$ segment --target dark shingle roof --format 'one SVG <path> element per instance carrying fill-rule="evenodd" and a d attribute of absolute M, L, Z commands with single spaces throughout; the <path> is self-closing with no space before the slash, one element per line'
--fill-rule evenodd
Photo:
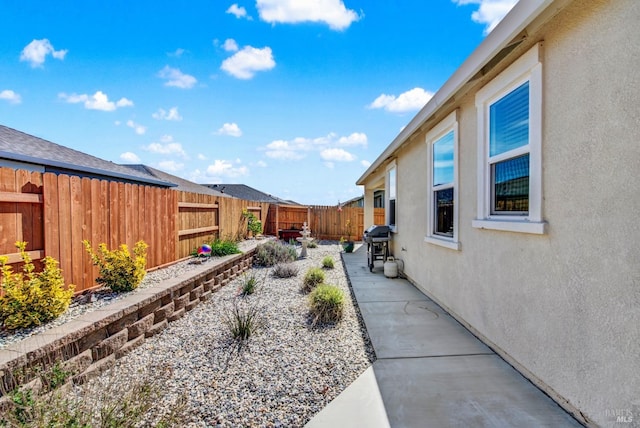
<path fill-rule="evenodd" d="M 286 200 L 267 194 L 249 186 L 242 184 L 205 184 L 203 185 L 222 193 L 236 197 L 241 199 L 259 202 L 265 202 L 277 204 L 300 205 L 293 201 Z"/>
<path fill-rule="evenodd" d="M 125 166 L 134 170 L 148 174 L 149 174 L 161 180 L 171 182 L 177 186 L 172 189 L 181 191 L 225 197 L 232 197 L 231 195 L 227 195 L 208 187 L 205 185 L 198 184 L 176 176 L 172 175 L 160 170 L 158 170 L 149 166 L 140 164 L 126 164 Z"/>
<path fill-rule="evenodd" d="M 134 170 L 125 166 L 113 163 L 67 147 L 62 146 L 40 138 L 0 125 L 0 159 L 8 159 L 14 161 L 44 166 L 47 172 L 67 173 L 97 178 L 116 179 L 123 181 L 157 185 L 167 187 L 174 187 L 173 183 L 159 179 L 150 174 Z"/>

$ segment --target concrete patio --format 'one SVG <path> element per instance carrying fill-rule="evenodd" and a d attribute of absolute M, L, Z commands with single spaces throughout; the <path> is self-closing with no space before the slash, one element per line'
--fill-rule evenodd
<path fill-rule="evenodd" d="M 366 261 L 366 249 L 363 245 L 353 254 L 343 254 L 345 267 L 375 351 L 377 359 L 369 369 L 307 424 L 308 428 L 331 427 L 469 427 L 581 427 L 577 421 L 409 282 L 403 279 L 389 279 L 384 276 L 381 267 L 370 273 Z"/>

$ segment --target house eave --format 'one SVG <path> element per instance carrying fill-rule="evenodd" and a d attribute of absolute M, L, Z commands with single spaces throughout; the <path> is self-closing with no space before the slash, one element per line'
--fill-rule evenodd
<path fill-rule="evenodd" d="M 369 176 L 394 157 L 398 149 L 409 140 L 412 135 L 432 117 L 451 101 L 461 89 L 478 75 L 483 73 L 483 68 L 497 57 L 499 57 L 501 52 L 521 40 L 523 31 L 550 6 L 556 2 L 558 10 L 567 5 L 569 0 L 529 0 L 518 2 L 504 18 L 434 95 L 430 100 L 403 129 L 390 144 L 367 169 L 356 182 L 357 185 L 364 185 L 368 180 Z"/>

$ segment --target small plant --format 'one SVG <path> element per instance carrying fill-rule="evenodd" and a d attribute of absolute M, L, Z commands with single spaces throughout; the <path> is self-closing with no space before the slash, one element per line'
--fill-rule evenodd
<path fill-rule="evenodd" d="M 245 275 L 242 280 L 242 290 L 241 294 L 244 296 L 250 295 L 254 293 L 258 284 L 258 280 L 254 273 L 249 275 Z"/>
<path fill-rule="evenodd" d="M 254 214 L 246 209 L 243 209 L 243 214 L 242 212 L 243 217 L 247 219 L 247 227 L 248 231 L 252 233 L 253 236 L 256 236 L 262 233 L 263 230 L 262 223 Z"/>
<path fill-rule="evenodd" d="M 237 254 L 241 253 L 236 242 L 232 240 L 226 239 L 222 239 L 217 238 L 210 243 L 211 249 L 211 256 L 220 257 L 233 254 Z"/>
<path fill-rule="evenodd" d="M 302 287 L 304 291 L 311 291 L 317 286 L 325 281 L 325 275 L 321 268 L 313 267 L 308 270 L 305 274 L 303 281 L 303 287 Z"/>
<path fill-rule="evenodd" d="M 332 257 L 331 256 L 327 256 L 322 259 L 322 264 L 323 268 L 328 269 L 333 269 L 334 267 L 334 261 Z"/>
<path fill-rule="evenodd" d="M 312 291 L 309 297 L 309 307 L 312 318 L 312 325 L 328 323 L 334 323 L 338 321 L 342 318 L 344 303 L 344 293 L 341 289 L 334 285 L 321 284 Z"/>
<path fill-rule="evenodd" d="M 73 373 L 71 371 L 67 371 L 58 360 L 54 365 L 39 375 L 41 379 L 43 384 L 47 390 L 54 390 L 66 383 L 66 382 Z"/>
<path fill-rule="evenodd" d="M 288 246 L 277 241 L 269 241 L 265 243 L 259 244 L 256 248 L 254 259 L 255 264 L 262 266 L 272 266 L 281 263 L 285 263 L 293 261 L 297 258 L 297 254 L 295 248 Z"/>
<path fill-rule="evenodd" d="M 29 255 L 26 251 L 26 242 L 16 242 L 16 246 L 19 250 L 23 261 L 22 273 L 14 273 L 12 267 L 8 265 L 8 257 L 0 257 L 0 270 L 3 294 L 0 298 L 0 321 L 4 327 L 11 330 L 19 328 L 24 328 L 50 321 L 66 311 L 71 301 L 75 286 L 69 285 L 65 291 L 63 276 L 56 260 L 48 256 L 43 259 L 44 267 L 42 272 L 34 272 L 35 268 Z"/>
<path fill-rule="evenodd" d="M 99 267 L 100 275 L 95 282 L 108 287 L 115 292 L 124 292 L 134 290 L 140 284 L 146 273 L 145 269 L 146 261 L 146 250 L 148 246 L 144 241 L 138 241 L 134 247 L 134 257 L 132 257 L 126 244 L 120 245 L 119 249 L 113 250 L 108 250 L 106 244 L 102 243 L 98 245 L 98 253 L 94 252 L 89 241 L 84 239 L 83 243 L 94 265 Z"/>
<path fill-rule="evenodd" d="M 275 277 L 282 278 L 288 278 L 292 277 L 297 276 L 299 270 L 297 266 L 293 263 L 281 263 L 273 266 L 272 272 Z"/>
<path fill-rule="evenodd" d="M 309 248 L 314 249 L 318 247 L 318 245 L 316 241 L 314 240 L 309 242 L 308 241 L 307 248 Z"/>
<path fill-rule="evenodd" d="M 244 341 L 248 339 L 260 329 L 264 326 L 264 321 L 258 308 L 254 306 L 241 306 L 235 299 L 233 305 L 226 315 L 226 322 L 234 339 Z"/>

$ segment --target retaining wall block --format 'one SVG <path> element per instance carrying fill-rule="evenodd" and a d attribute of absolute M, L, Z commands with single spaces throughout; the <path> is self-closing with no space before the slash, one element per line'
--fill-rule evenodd
<path fill-rule="evenodd" d="M 160 332 L 165 329 L 168 325 L 168 322 L 165 318 L 165 320 L 153 325 L 150 329 L 145 332 L 145 337 L 150 337 Z"/>
<path fill-rule="evenodd" d="M 116 350 L 115 355 L 115 359 L 119 359 L 126 355 L 139 346 L 144 343 L 145 337 L 144 335 L 141 335 L 129 341 L 123 345 L 120 349 Z"/>
<path fill-rule="evenodd" d="M 173 312 L 167 319 L 170 322 L 172 322 L 182 317 L 186 312 L 185 308 L 184 307 L 180 309 Z"/>
<path fill-rule="evenodd" d="M 165 319 L 169 316 L 174 312 L 175 305 L 174 301 L 171 301 L 171 302 L 164 306 L 154 312 L 154 324 L 155 324 Z"/>
<path fill-rule="evenodd" d="M 85 350 L 90 349 L 94 347 L 108 337 L 107 328 L 101 328 L 96 330 L 89 334 L 81 338 L 78 342 L 80 352 L 84 352 Z"/>
<path fill-rule="evenodd" d="M 128 338 L 128 330 L 124 329 L 114 335 L 109 337 L 105 339 L 100 343 L 92 349 L 92 355 L 94 362 L 104 358 L 109 355 L 113 354 L 119 349 L 127 342 Z"/>
<path fill-rule="evenodd" d="M 174 299 L 174 310 L 176 311 L 181 309 L 185 307 L 189 301 L 190 297 L 190 293 L 187 293 L 183 295 Z"/>
<path fill-rule="evenodd" d="M 107 326 L 107 332 L 110 336 L 128 327 L 134 323 L 138 320 L 138 314 L 134 312 L 134 313 L 129 314 Z"/>
<path fill-rule="evenodd" d="M 199 297 L 203 294 L 204 290 L 204 286 L 202 285 L 201 285 L 198 287 L 193 289 L 190 293 L 190 300 L 194 300 L 199 299 Z"/>
<path fill-rule="evenodd" d="M 112 354 L 98 361 L 93 363 L 89 368 L 82 373 L 73 377 L 71 381 L 75 384 L 82 384 L 90 379 L 98 376 L 104 372 L 111 368 L 115 365 L 115 354 Z"/>
<path fill-rule="evenodd" d="M 128 327 L 128 340 L 131 340 L 137 337 L 142 335 L 152 327 L 154 322 L 155 315 L 152 313 L 141 319 L 135 323 Z"/>
<path fill-rule="evenodd" d="M 138 311 L 138 315 L 140 319 L 145 317 L 150 314 L 154 312 L 161 307 L 161 299 L 158 299 L 143 307 Z"/>
<path fill-rule="evenodd" d="M 185 306 L 186 311 L 190 311 L 194 308 L 199 304 L 202 302 L 198 299 L 195 300 L 190 302 Z"/>
<path fill-rule="evenodd" d="M 211 296 L 212 295 L 212 291 L 211 290 L 207 290 L 199 297 L 200 301 L 204 302 L 208 300 Z"/>
<path fill-rule="evenodd" d="M 91 349 L 88 349 L 80 354 L 66 361 L 62 365 L 63 369 L 70 372 L 74 375 L 80 374 L 86 370 L 93 362 L 93 353 Z"/>

